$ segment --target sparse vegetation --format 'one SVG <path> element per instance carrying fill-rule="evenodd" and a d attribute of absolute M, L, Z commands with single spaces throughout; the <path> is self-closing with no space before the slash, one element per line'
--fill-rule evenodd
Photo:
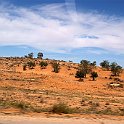
<path fill-rule="evenodd" d="M 39 59 L 42 59 L 43 57 L 43 53 L 39 52 L 37 55 L 38 60 Z"/>
<path fill-rule="evenodd" d="M 20 112 L 20 113 L 25 112 L 35 112 L 40 113 L 44 112 L 47 113 L 47 112 L 51 114 L 56 113 L 61 115 L 61 113 L 70 114 L 76 113 L 83 114 L 97 114 L 119 115 L 123 116 L 124 114 L 123 108 L 124 108 L 123 102 L 124 84 L 123 85 L 124 79 L 123 72 L 118 74 L 121 77 L 113 77 L 114 73 L 113 72 L 111 76 L 111 70 L 110 72 L 111 67 L 109 67 L 109 71 L 103 71 L 104 69 L 96 66 L 95 62 L 92 63 L 86 60 L 81 62 L 79 67 L 77 63 L 67 62 L 56 60 L 46 59 L 41 60 L 36 58 L 32 59 L 22 57 L 24 58 L 4 58 L 4 61 L 0 59 L 1 66 L 0 75 L 0 108 L 0 112 L 11 108 Z M 40 71 L 40 67 L 43 68 L 47 66 L 47 63 L 51 63 L 53 65 L 53 63 L 57 63 L 58 68 L 59 66 L 58 73 L 61 65 L 61 69 L 60 74 L 55 74 L 51 72 L 51 68 L 54 70 L 53 66 L 45 69 Z M 91 83 L 91 76 L 94 81 L 99 73 L 99 78 L 97 78 L 96 83 Z M 77 79 L 73 78 L 75 77 L 79 78 L 80 81 L 84 81 L 84 83 L 79 83 Z M 37 68 L 32 67 L 32 62 L 34 66 L 35 64 Z M 34 68 L 33 70 L 29 70 L 30 68 Z M 85 81 L 84 79 L 85 75 L 86 76 Z M 88 72 L 86 73 L 84 75 L 84 72 Z M 15 69 L 16 71 L 11 70 Z M 111 80 L 108 78 L 111 77 Z M 24 71 L 22 71 L 25 70 L 25 74 Z"/>
<path fill-rule="evenodd" d="M 35 66 L 35 62 L 30 61 L 28 62 L 27 63 L 28 67 L 31 69 L 33 69 Z"/>
<path fill-rule="evenodd" d="M 94 61 L 91 63 L 89 64 L 93 67 L 96 67 L 96 61 Z"/>
<path fill-rule="evenodd" d="M 34 54 L 33 53 L 29 53 L 27 57 L 31 59 L 33 59 Z"/>
<path fill-rule="evenodd" d="M 53 105 L 51 112 L 52 111 L 54 113 L 61 114 L 59 113 L 69 114 L 73 113 L 73 109 L 68 107 L 65 103 L 60 103 Z"/>
<path fill-rule="evenodd" d="M 93 72 L 95 71 L 91 72 L 91 78 L 92 76 L 94 82 L 95 78 L 99 77 L 98 76 L 97 72 Z"/>
<path fill-rule="evenodd" d="M 23 102 L 17 101 L 0 101 L 0 106 L 2 107 L 6 107 L 4 108 L 8 107 L 6 108 L 12 107 L 19 108 L 17 109 L 25 110 L 25 111 L 29 109 L 31 106 L 30 105 Z"/>
<path fill-rule="evenodd" d="M 85 60 L 81 60 L 80 64 L 79 65 L 79 69 L 78 67 L 79 72 L 82 72 L 83 73 L 85 78 L 86 78 L 86 75 L 90 73 L 92 69 L 91 70 L 91 65 L 90 61 Z"/>
<path fill-rule="evenodd" d="M 80 81 L 84 79 L 81 78 L 84 78 L 84 74 L 85 75 L 83 71 L 82 70 L 78 70 L 76 73 L 75 77 L 78 78 L 80 78 Z"/>
<path fill-rule="evenodd" d="M 102 60 L 104 61 L 100 63 L 100 66 L 105 69 L 109 70 L 110 64 L 108 60 Z"/>
<path fill-rule="evenodd" d="M 41 68 L 47 68 L 45 67 L 49 64 L 47 62 L 41 61 L 39 64 Z"/>
<path fill-rule="evenodd" d="M 20 109 L 24 110 L 28 109 L 28 105 L 22 102 L 16 102 L 12 103 L 12 105 Z"/>
<path fill-rule="evenodd" d="M 52 63 L 53 71 L 53 72 L 58 73 L 60 69 L 60 64 L 58 62 L 54 62 Z"/>
<path fill-rule="evenodd" d="M 91 71 L 92 70 L 90 61 L 84 60 L 83 59 L 80 63 L 79 68 L 80 71 L 84 73 L 84 76 L 86 79 L 86 75 L 90 73 Z"/>
<path fill-rule="evenodd" d="M 123 70 L 121 66 L 114 62 L 113 63 L 112 62 L 110 66 L 113 77 L 114 76 L 119 76 L 120 74 L 120 72 L 121 74 Z"/>

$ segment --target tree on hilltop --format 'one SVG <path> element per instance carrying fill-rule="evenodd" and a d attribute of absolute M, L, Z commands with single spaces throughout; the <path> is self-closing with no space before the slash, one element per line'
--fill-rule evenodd
<path fill-rule="evenodd" d="M 123 68 L 115 62 L 113 62 L 112 64 L 111 62 L 110 68 L 113 75 L 114 76 L 119 76 L 120 74 L 121 72 L 122 74 Z"/>
<path fill-rule="evenodd" d="M 31 59 L 32 59 L 34 55 L 32 54 L 34 53 L 29 53 L 27 57 Z"/>
<path fill-rule="evenodd" d="M 102 60 L 104 61 L 100 63 L 100 65 L 101 67 L 106 69 L 109 70 L 110 65 L 108 60 Z"/>
<path fill-rule="evenodd" d="M 39 59 L 42 59 L 43 57 L 43 53 L 39 52 L 37 55 L 38 60 Z"/>
<path fill-rule="evenodd" d="M 85 76 L 91 72 L 91 70 L 92 70 L 90 61 L 84 60 L 83 59 L 80 63 L 79 68 L 79 70 L 83 72 L 84 74 L 85 79 L 87 77 Z"/>
<path fill-rule="evenodd" d="M 94 61 L 91 63 L 89 64 L 93 67 L 96 67 L 96 61 Z"/>

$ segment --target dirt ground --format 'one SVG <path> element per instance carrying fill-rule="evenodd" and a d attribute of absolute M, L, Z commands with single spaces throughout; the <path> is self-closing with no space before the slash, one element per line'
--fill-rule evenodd
<path fill-rule="evenodd" d="M 33 108 L 33 112 L 39 113 L 44 112 L 49 112 L 53 105 L 57 103 L 63 103 L 67 104 L 71 108 L 76 109 L 76 113 L 83 114 L 92 114 L 109 115 L 113 115 L 115 119 L 119 116 L 124 117 L 124 88 L 117 88 L 113 87 L 113 88 L 108 87 L 108 83 L 113 82 L 115 77 L 111 79 L 109 79 L 111 72 L 104 70 L 98 66 L 94 70 L 98 73 L 99 77 L 93 82 L 89 74 L 81 83 L 79 79 L 75 78 L 75 74 L 77 70 L 78 65 L 74 63 L 60 62 L 61 68 L 59 73 L 52 72 L 51 60 L 46 60 L 49 64 L 45 69 L 41 69 L 38 63 L 34 69 L 28 69 L 28 67 L 26 71 L 23 71 L 23 64 L 29 61 L 29 59 L 19 58 L 0 58 L 0 113 L 5 114 L 12 113 L 16 114 L 25 113 L 29 111 Z M 120 76 L 115 78 L 120 78 L 122 84 L 124 84 L 124 72 Z M 40 62 L 41 60 L 34 59 L 32 60 L 36 63 Z M 26 112 L 25 111 L 26 108 Z"/>
<path fill-rule="evenodd" d="M 95 118 L 51 118 L 41 117 L 37 117 L 21 116 L 0 116 L 0 124 L 124 124 L 124 120 L 119 120 L 107 119 L 101 118 L 103 119 L 98 118 L 94 119 Z"/>

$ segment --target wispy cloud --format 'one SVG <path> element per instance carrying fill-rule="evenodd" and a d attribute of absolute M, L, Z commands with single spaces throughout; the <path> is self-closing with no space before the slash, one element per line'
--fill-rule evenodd
<path fill-rule="evenodd" d="M 98 13 L 90 13 L 92 12 L 84 13 L 74 12 L 73 14 L 72 10 L 70 14 L 67 10 L 66 4 L 50 4 L 48 5 L 40 5 L 29 8 L 18 7 L 11 5 L 1 5 L 0 8 L 0 44 L 3 45 L 26 45 L 40 49 L 47 50 L 45 51 L 65 52 L 72 49 L 84 47 L 97 47 L 105 49 L 109 51 L 113 51 L 119 53 L 124 53 L 124 18 L 112 17 L 110 17 L 106 15 L 102 15 Z"/>

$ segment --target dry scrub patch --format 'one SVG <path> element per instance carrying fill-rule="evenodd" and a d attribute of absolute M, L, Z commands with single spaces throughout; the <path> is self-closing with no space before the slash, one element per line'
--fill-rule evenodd
<path fill-rule="evenodd" d="M 75 64 L 64 62 L 60 64 L 60 72 L 56 73 L 52 72 L 52 66 L 48 60 L 48 66 L 43 70 L 38 64 L 32 69 L 28 69 L 23 72 L 23 64 L 29 61 L 28 59 L 14 59 L 10 58 L 10 59 L 1 58 L 0 61 L 4 65 L 0 65 L 0 109 L 0 113 L 7 109 L 11 108 L 15 108 L 21 110 L 29 112 L 39 112 L 37 113 L 46 112 L 52 112 L 51 109 L 54 106 L 59 103 L 64 103 L 69 107 L 68 110 L 72 112 L 70 113 L 88 114 L 115 115 L 119 115 L 124 116 L 124 88 L 108 88 L 108 83 L 114 81 L 114 79 L 109 79 L 110 75 L 110 71 L 105 71 L 98 67 L 94 71 L 98 72 L 99 76 L 96 81 L 92 81 L 89 74 L 86 79 L 85 78 L 83 82 L 79 82 L 75 77 L 76 70 L 77 64 Z M 124 71 L 119 78 L 124 81 Z M 36 59 L 34 61 L 38 63 Z M 124 84 L 124 82 L 121 83 Z"/>

